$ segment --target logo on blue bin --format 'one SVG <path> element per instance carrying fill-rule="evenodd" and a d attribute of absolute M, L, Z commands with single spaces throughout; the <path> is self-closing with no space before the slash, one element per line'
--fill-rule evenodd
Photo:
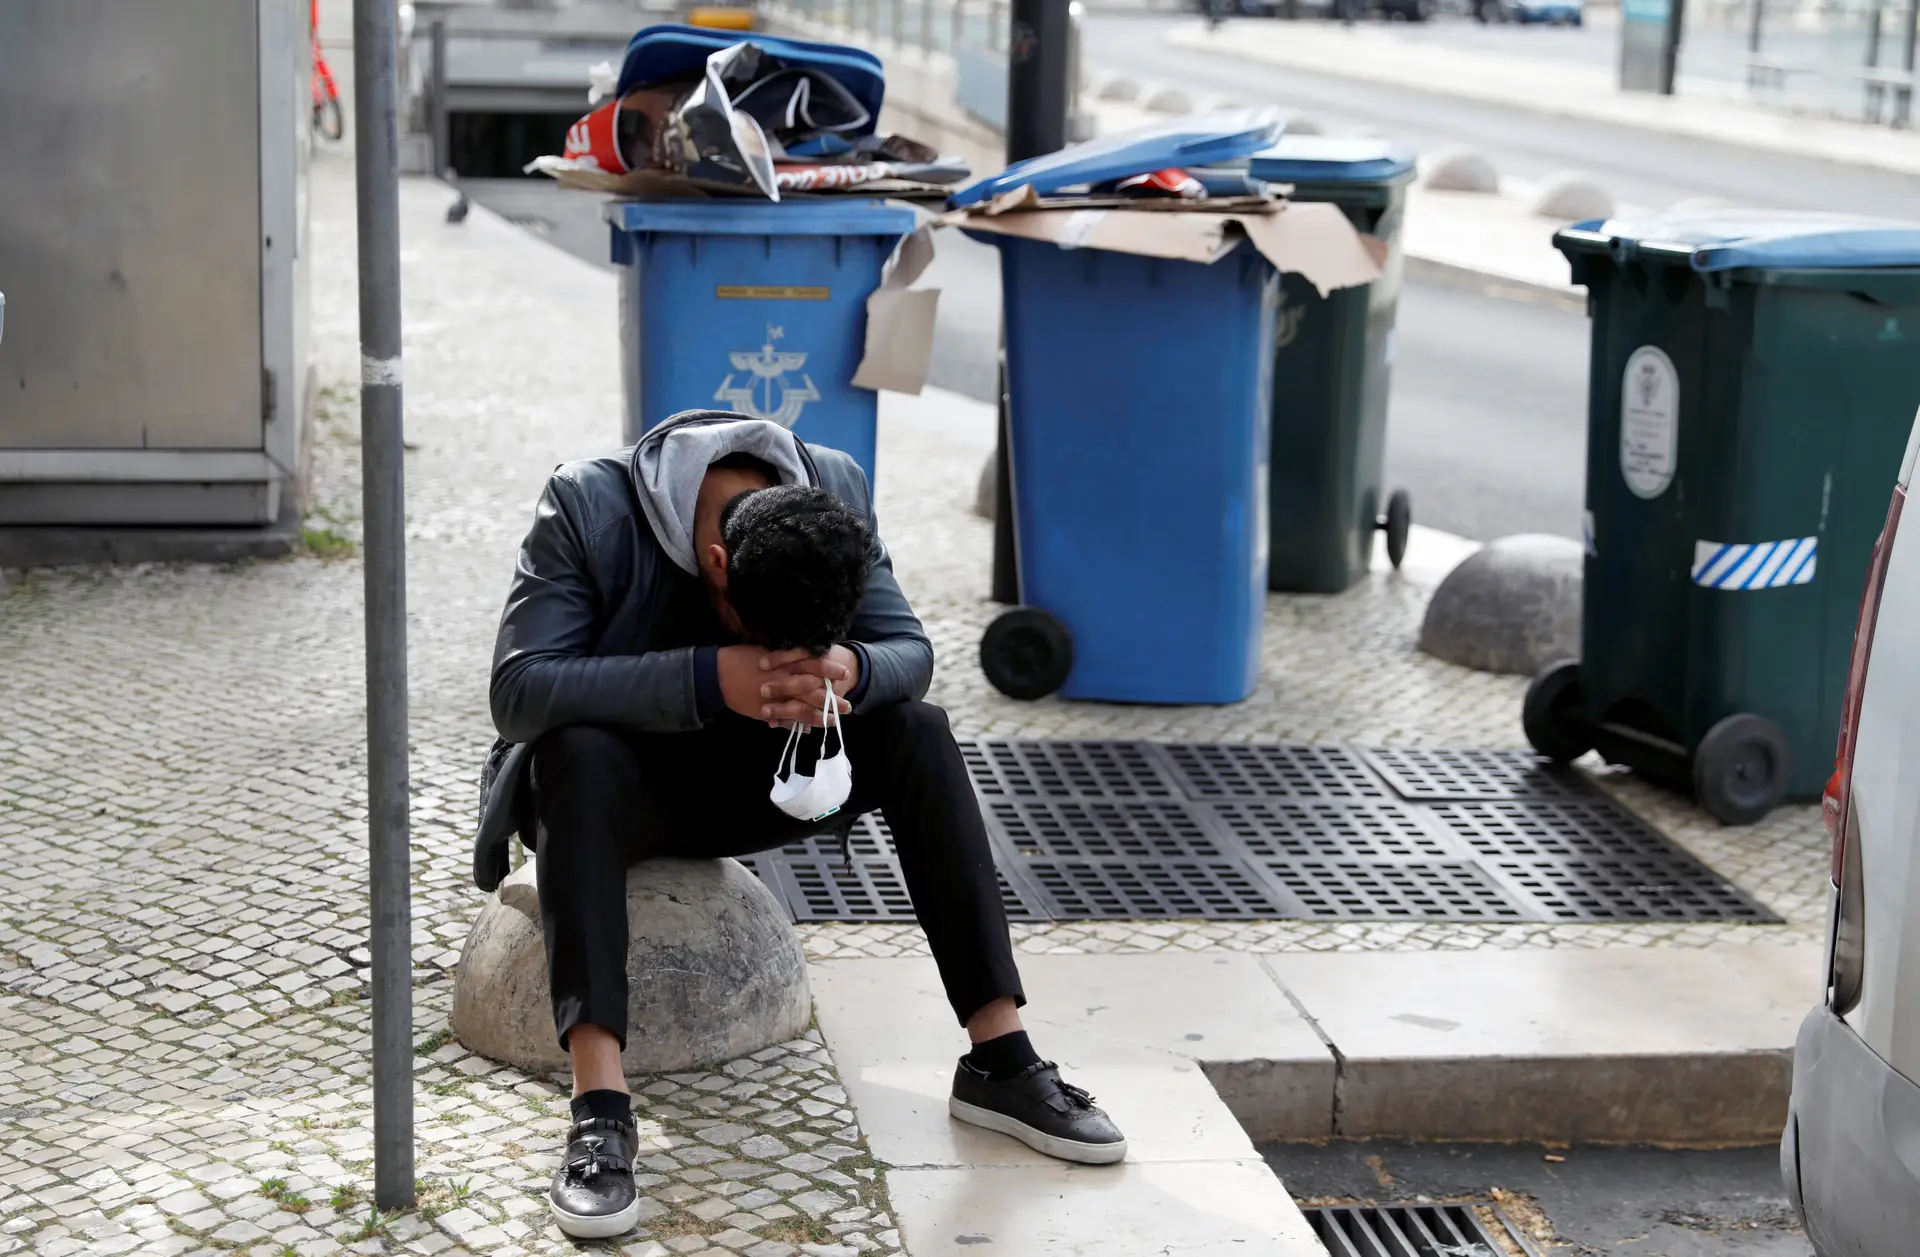
<path fill-rule="evenodd" d="M 789 428 L 797 422 L 806 405 L 821 396 L 808 375 L 801 371 L 808 359 L 807 353 L 775 350 L 775 342 L 784 338 L 784 329 L 768 324 L 765 341 L 759 350 L 728 353 L 733 370 L 723 379 L 713 399 L 727 403 L 732 411 L 754 418 L 773 421 Z M 797 373 L 797 383 L 787 377 Z"/>

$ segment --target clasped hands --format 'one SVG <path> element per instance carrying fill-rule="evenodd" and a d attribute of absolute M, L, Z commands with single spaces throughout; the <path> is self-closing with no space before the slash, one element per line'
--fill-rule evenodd
<path fill-rule="evenodd" d="M 755 645 L 723 646 L 718 653 L 719 681 L 725 705 L 738 714 L 779 728 L 799 724 L 815 728 L 825 727 L 825 685 L 833 682 L 835 708 L 842 717 L 851 712 L 851 704 L 844 696 L 860 685 L 860 655 L 844 645 L 835 645 L 822 657 L 800 648 L 771 652 Z"/>

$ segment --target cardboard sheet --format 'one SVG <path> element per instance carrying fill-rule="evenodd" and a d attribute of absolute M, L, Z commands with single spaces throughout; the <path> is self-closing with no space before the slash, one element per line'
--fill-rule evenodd
<path fill-rule="evenodd" d="M 894 267 L 869 299 L 865 354 L 852 383 L 861 387 L 918 394 L 923 386 L 931 354 L 938 290 L 910 288 L 933 256 L 932 232 L 941 227 L 1048 242 L 1063 248 L 1088 248 L 1211 265 L 1246 241 L 1281 272 L 1304 276 L 1321 295 L 1379 279 L 1387 252 L 1385 242 L 1357 231 L 1339 208 L 1330 204 L 1237 198 L 1232 204 L 1166 200 L 1119 205 L 1081 200 L 1047 202 L 1024 186 L 983 205 L 943 216 L 906 239 Z"/>
<path fill-rule="evenodd" d="M 1209 264 L 1226 255 L 1245 240 L 1281 272 L 1300 274 L 1323 296 L 1337 289 L 1368 283 L 1380 277 L 1385 244 L 1358 232 L 1339 208 L 1331 204 L 1279 202 L 1270 210 L 1168 212 L 1164 209 L 1095 207 L 1079 209 L 1044 205 L 1024 189 L 978 210 L 947 214 L 938 224 L 990 235 L 1005 235 L 1052 243 L 1064 248 L 1086 248 Z"/>

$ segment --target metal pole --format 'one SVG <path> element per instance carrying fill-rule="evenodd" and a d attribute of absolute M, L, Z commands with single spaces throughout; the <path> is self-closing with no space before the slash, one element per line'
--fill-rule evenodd
<path fill-rule="evenodd" d="M 431 118 L 433 155 L 433 173 L 436 178 L 444 178 L 449 165 L 450 133 L 450 120 L 447 105 L 447 39 L 446 24 L 444 18 L 435 18 L 430 27 Z"/>
<path fill-rule="evenodd" d="M 1920 34 L 1920 0 L 1909 0 L 1906 10 L 1902 36 L 1902 64 L 1908 80 L 1898 89 L 1893 122 L 1895 126 L 1903 127 L 1911 124 L 1911 116 L 1916 58 L 1916 41 Z"/>
<path fill-rule="evenodd" d="M 1863 65 L 1864 70 L 1873 71 L 1878 69 L 1883 23 L 1882 15 L 1884 6 L 1876 0 L 1869 19 Z M 1865 86 L 1863 116 L 1865 121 L 1876 124 L 1882 121 L 1882 106 L 1885 93 L 1882 84 L 1869 77 L 1862 80 Z"/>
<path fill-rule="evenodd" d="M 354 0 L 358 273 L 362 379 L 361 397 L 368 746 L 370 949 L 376 1207 L 389 1210 L 411 1206 L 415 1197 L 412 1076 L 413 1063 L 408 784 L 406 621 L 396 78 L 396 15 L 393 0 Z"/>
<path fill-rule="evenodd" d="M 1013 0 L 1009 32 L 1007 154 L 1010 163 L 1057 151 L 1066 145 L 1070 100 L 1070 67 L 1074 56 L 1069 0 Z M 1009 453 L 1009 402 L 1002 349 L 998 447 L 996 453 L 996 499 L 992 599 L 1008 605 L 1019 601 L 1018 559 L 1013 515 L 1012 476 Z"/>
<path fill-rule="evenodd" d="M 1674 95 L 1676 88 L 1678 57 L 1684 34 L 1685 0 L 1672 0 L 1667 35 L 1662 53 L 1659 82 L 1659 94 Z"/>

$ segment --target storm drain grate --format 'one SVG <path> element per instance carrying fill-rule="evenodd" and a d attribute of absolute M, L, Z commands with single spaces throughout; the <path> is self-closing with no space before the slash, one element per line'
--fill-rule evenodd
<path fill-rule="evenodd" d="M 1406 859 L 1445 858 L 1456 851 L 1416 808 L 1385 801 L 1364 801 L 1275 799 L 1216 803 L 1207 809 L 1221 827 L 1257 860 L 1282 862 L 1311 858 Z"/>
<path fill-rule="evenodd" d="M 1538 1250 L 1492 1201 L 1444 1204 L 1392 1206 L 1327 1206 L 1303 1208 L 1302 1212 L 1331 1257 L 1510 1257 L 1515 1253 L 1538 1257 Z"/>
<path fill-rule="evenodd" d="M 1198 857 L 1235 859 L 1236 854 L 1214 838 L 1195 815 L 1183 803 L 1128 803 L 1089 801 L 1020 801 L 991 802 L 988 810 L 999 832 L 1021 857 L 1129 859 Z"/>
<path fill-rule="evenodd" d="M 1651 852 L 1631 857 L 1548 861 L 1494 861 L 1493 868 L 1544 907 L 1545 919 L 1566 922 L 1738 921 L 1776 923 L 1780 918 L 1732 886 L 1704 871 L 1697 861 L 1677 851 L 1672 853 Z"/>
<path fill-rule="evenodd" d="M 892 835 L 882 815 L 872 814 L 860 818 L 850 831 L 844 854 L 839 834 L 820 834 L 792 842 L 774 851 L 740 857 L 740 861 L 783 901 L 796 922 L 914 921 L 915 917 Z M 996 872 L 1002 902 L 1009 921 L 1048 920 L 1031 891 L 1014 885 L 1003 860 Z"/>
<path fill-rule="evenodd" d="M 1525 921 L 1533 915 L 1508 896 L 1475 862 L 1463 861 L 1376 862 L 1303 860 L 1265 863 L 1265 870 L 1301 903 L 1300 917 L 1388 920 Z"/>
<path fill-rule="evenodd" d="M 1593 789 L 1572 769 L 1553 765 L 1531 752 L 1417 748 L 1378 748 L 1365 751 L 1365 757 L 1400 797 L 1414 801 L 1474 800 L 1525 798 L 1587 799 L 1594 797 Z"/>
<path fill-rule="evenodd" d="M 1260 879 L 1240 862 L 1227 860 L 1188 860 L 1076 861 L 1040 859 L 1025 862 L 1022 870 L 1045 898 L 1053 919 L 1272 919 L 1288 915 Z"/>
<path fill-rule="evenodd" d="M 1161 748 L 1186 794 L 1195 799 L 1274 796 L 1359 798 L 1387 796 L 1383 785 L 1354 752 L 1343 747 L 1240 744 L 1170 744 Z"/>
<path fill-rule="evenodd" d="M 976 741 L 960 744 L 978 793 L 985 798 L 1083 796 L 1099 798 L 1177 798 L 1180 792 L 1161 770 L 1148 744 L 1135 742 Z"/>
<path fill-rule="evenodd" d="M 1778 921 L 1777 917 L 1575 774 L 1523 752 L 1253 745 L 979 741 L 960 744 L 981 801 L 1008 919 L 1019 921 L 1123 919 L 1295 919 L 1480 922 Z M 911 921 L 913 913 L 891 833 L 879 815 L 857 821 L 845 859 L 837 835 L 821 835 L 743 859 L 802 921 Z"/>
<path fill-rule="evenodd" d="M 1641 821 L 1604 800 L 1590 799 L 1545 806 L 1523 801 L 1486 801 L 1437 804 L 1430 811 L 1440 824 L 1481 856 L 1515 858 L 1602 858 L 1644 855 L 1653 844 L 1665 841 Z"/>

